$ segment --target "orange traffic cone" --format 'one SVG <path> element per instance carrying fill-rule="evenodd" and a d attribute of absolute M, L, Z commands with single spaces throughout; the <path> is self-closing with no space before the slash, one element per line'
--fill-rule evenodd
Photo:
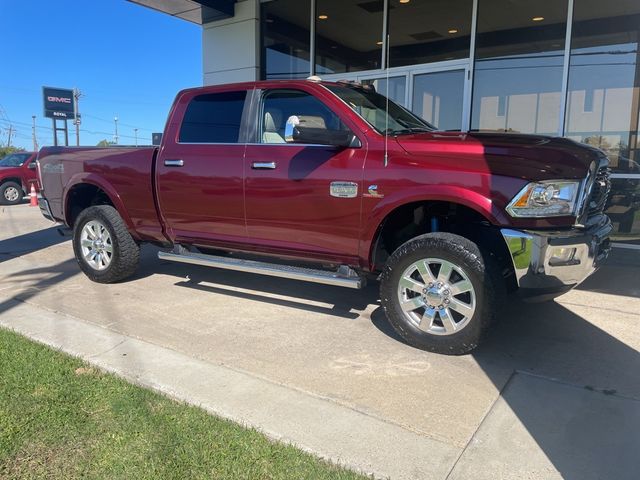
<path fill-rule="evenodd" d="M 30 206 L 38 206 L 38 202 L 36 192 L 35 187 L 33 183 L 31 183 L 30 198 Z"/>

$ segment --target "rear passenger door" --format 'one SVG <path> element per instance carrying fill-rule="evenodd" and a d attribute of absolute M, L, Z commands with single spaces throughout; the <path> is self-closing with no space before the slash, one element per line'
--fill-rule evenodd
<path fill-rule="evenodd" d="M 205 245 L 244 242 L 246 238 L 243 192 L 244 169 L 243 162 L 245 146 L 242 125 L 249 93 L 245 90 L 236 90 L 183 96 L 178 102 L 171 118 L 182 119 L 181 125 L 169 125 L 166 138 L 159 154 L 156 170 L 158 202 L 169 235 L 173 240 Z"/>

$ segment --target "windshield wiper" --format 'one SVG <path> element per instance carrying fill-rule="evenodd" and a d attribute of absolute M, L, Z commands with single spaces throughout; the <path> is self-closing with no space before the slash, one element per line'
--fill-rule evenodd
<path fill-rule="evenodd" d="M 431 132 L 432 130 L 426 127 L 410 127 L 406 128 L 393 130 L 394 129 L 388 129 L 385 134 L 392 135 L 402 135 L 416 133 L 427 132 Z"/>

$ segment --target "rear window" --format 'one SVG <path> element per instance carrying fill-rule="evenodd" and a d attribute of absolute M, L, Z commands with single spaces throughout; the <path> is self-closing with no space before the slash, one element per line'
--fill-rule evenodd
<path fill-rule="evenodd" d="M 246 95 L 246 91 L 229 92 L 199 95 L 193 98 L 187 107 L 180 130 L 179 141 L 185 143 L 237 143 L 239 139 L 241 121 Z"/>

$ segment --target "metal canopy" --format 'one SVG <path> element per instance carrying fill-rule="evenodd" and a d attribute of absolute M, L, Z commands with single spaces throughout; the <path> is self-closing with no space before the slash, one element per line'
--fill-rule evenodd
<path fill-rule="evenodd" d="M 201 24 L 233 17 L 235 12 L 235 6 L 236 0 L 133 0 L 127 0 L 129 1 L 197 24 Z"/>

